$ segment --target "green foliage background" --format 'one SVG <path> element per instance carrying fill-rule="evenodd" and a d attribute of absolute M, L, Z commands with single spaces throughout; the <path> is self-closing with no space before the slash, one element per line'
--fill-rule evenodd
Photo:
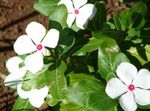
<path fill-rule="evenodd" d="M 140 69 L 144 67 L 145 68 L 150 69 L 150 14 L 149 16 L 150 8 L 150 0 L 133 0 L 134 4 L 133 7 L 115 15 L 109 22 L 106 18 L 107 15 L 106 6 L 102 0 L 90 0 L 87 2 L 95 4 L 97 8 L 97 13 L 95 17 L 88 23 L 88 27 L 84 30 L 77 28 L 75 22 L 71 28 L 68 28 L 66 23 L 67 15 L 67 8 L 63 5 L 57 5 L 59 1 L 57 0 L 39 0 L 34 4 L 34 8 L 40 13 L 48 17 L 49 19 L 49 28 L 54 28 L 60 30 L 60 38 L 58 46 L 54 49 L 50 49 L 52 54 L 48 57 L 45 58 L 45 65 L 43 69 L 35 76 L 31 76 L 30 71 L 25 75 L 24 80 L 29 79 L 29 81 L 23 82 L 23 89 L 28 90 L 35 88 L 40 88 L 46 85 L 49 87 L 49 93 L 52 97 L 47 96 L 46 101 L 48 105 L 52 107 L 54 111 L 122 111 L 118 104 L 118 100 L 113 100 L 108 97 L 105 92 L 105 88 L 107 81 L 116 76 L 115 72 L 118 65 L 122 62 L 130 62 Z M 23 100 L 20 98 L 18 98 L 14 106 L 13 111 L 18 110 L 19 107 L 23 111 L 27 111 L 27 109 L 33 110 L 34 109 L 27 100 Z M 118 2 L 128 2 L 128 0 L 118 0 Z M 141 107 L 139 108 L 146 109 L 150 108 L 149 106 L 145 107 Z"/>

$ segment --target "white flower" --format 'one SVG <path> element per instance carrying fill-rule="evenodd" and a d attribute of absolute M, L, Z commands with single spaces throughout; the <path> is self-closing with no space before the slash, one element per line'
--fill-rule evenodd
<path fill-rule="evenodd" d="M 29 71 L 33 72 L 31 73 L 35 73 L 37 72 L 42 68 L 44 64 L 43 61 L 43 55 L 47 55 L 47 51 L 46 47 L 53 48 L 55 48 L 57 45 L 59 38 L 59 31 L 55 29 L 50 29 L 46 34 L 46 30 L 44 26 L 39 23 L 35 22 L 31 22 L 31 23 L 27 25 L 26 30 L 27 35 L 23 35 L 18 38 L 14 44 L 14 49 L 17 54 L 21 55 L 28 54 L 32 53 L 32 54 L 26 57 L 25 60 L 25 64 Z"/>
<path fill-rule="evenodd" d="M 108 82 L 105 90 L 108 95 L 109 96 L 113 99 L 118 97 L 121 96 L 119 100 L 119 102 L 122 108 L 126 111 L 135 111 L 137 108 L 137 104 L 142 105 L 149 105 L 150 103 L 150 90 L 147 89 L 150 89 L 150 72 L 146 69 L 142 69 L 138 72 L 136 67 L 130 63 L 124 62 L 117 67 L 117 71 L 116 71 L 118 78 L 113 78 L 109 81 Z"/>
<path fill-rule="evenodd" d="M 4 81 L 6 86 L 13 87 L 11 88 L 16 88 L 18 84 L 21 84 L 22 83 L 22 79 L 25 74 L 27 70 L 25 66 L 24 66 L 20 68 L 19 65 L 24 62 L 23 61 L 21 58 L 17 57 L 13 57 L 11 58 L 7 61 L 6 66 L 8 70 L 10 73 L 5 79 Z"/>
<path fill-rule="evenodd" d="M 28 99 L 31 104 L 32 105 L 37 108 L 41 107 L 41 106 L 44 102 L 45 97 L 48 95 L 48 87 L 46 86 L 40 89 L 34 89 L 29 91 L 25 91 L 21 88 L 22 86 L 22 84 L 19 84 L 18 88 L 17 86 L 17 91 L 19 96 L 24 99 Z"/>
<path fill-rule="evenodd" d="M 75 20 L 76 18 L 76 23 L 77 27 L 82 28 L 80 29 L 84 29 L 86 27 L 88 20 L 91 20 L 95 15 L 97 10 L 93 4 L 86 4 L 88 0 L 62 0 L 58 3 L 61 4 L 65 4 L 66 8 L 67 6 L 68 14 L 67 21 L 68 27 L 71 27 L 73 23 Z"/>
<path fill-rule="evenodd" d="M 21 89 L 23 77 L 26 73 L 27 69 L 26 66 L 19 67 L 21 63 L 22 65 L 23 61 L 21 58 L 20 58 L 16 56 L 17 57 L 13 57 L 7 61 L 6 66 L 8 70 L 11 73 L 5 78 L 4 82 L 6 87 L 7 86 L 8 86 L 12 88 L 16 88 L 17 86 L 17 91 L 19 96 L 24 99 L 28 99 L 29 97 L 29 102 L 35 107 L 39 108 L 44 102 L 44 98 L 48 95 L 48 88 L 46 85 L 44 88 L 38 89 L 34 89 L 30 91 L 25 91 L 22 89 Z"/>

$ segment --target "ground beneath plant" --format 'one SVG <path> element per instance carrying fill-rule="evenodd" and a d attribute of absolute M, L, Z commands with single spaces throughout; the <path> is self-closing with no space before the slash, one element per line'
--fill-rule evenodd
<path fill-rule="evenodd" d="M 11 57 L 15 56 L 16 55 L 13 50 L 13 45 L 14 41 L 21 35 L 26 33 L 24 31 L 28 23 L 32 21 L 36 21 L 41 23 L 45 25 L 47 28 L 48 19 L 45 17 L 36 12 L 33 8 L 33 3 L 34 5 L 35 0 L 0 0 L 0 72 L 7 74 L 7 69 L 6 71 L 5 65 L 6 61 Z"/>

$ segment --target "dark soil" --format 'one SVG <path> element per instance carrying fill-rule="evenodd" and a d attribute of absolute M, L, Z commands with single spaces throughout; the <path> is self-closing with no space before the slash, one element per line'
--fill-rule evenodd
<path fill-rule="evenodd" d="M 32 21 L 36 21 L 41 23 L 47 27 L 48 19 L 45 17 L 37 13 L 33 8 L 33 2 L 34 4 L 35 0 L 0 0 L 0 72 L 7 74 L 7 69 L 6 71 L 5 65 L 6 61 L 11 57 L 16 55 L 13 50 L 13 45 L 14 41 L 21 35 L 26 33 L 24 31 L 28 23 Z"/>

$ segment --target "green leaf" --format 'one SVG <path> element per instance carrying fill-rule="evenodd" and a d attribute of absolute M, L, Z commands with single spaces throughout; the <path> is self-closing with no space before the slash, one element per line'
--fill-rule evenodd
<path fill-rule="evenodd" d="M 129 12 L 131 15 L 131 22 L 130 27 L 136 27 L 138 29 L 142 28 L 145 23 L 146 22 L 142 20 L 145 18 L 142 18 L 146 15 L 147 11 L 147 7 L 145 3 L 143 2 L 137 2 L 129 11 Z"/>
<path fill-rule="evenodd" d="M 90 39 L 90 41 L 77 51 L 72 55 L 79 55 L 77 56 L 82 55 L 84 55 L 89 52 L 91 52 L 98 49 L 103 41 L 107 38 L 107 36 L 102 34 L 100 33 L 102 32 L 93 32 L 93 38 Z"/>
<path fill-rule="evenodd" d="M 146 109 L 144 110 L 149 109 L 150 109 L 150 105 L 142 105 L 144 106 L 139 105 L 137 106 L 141 109 Z"/>
<path fill-rule="evenodd" d="M 49 16 L 53 10 L 53 8 L 55 8 L 57 6 L 58 2 L 58 0 L 38 0 L 34 5 L 34 9 L 41 13 L 42 14 L 46 16 Z"/>
<path fill-rule="evenodd" d="M 82 73 L 78 73 L 74 74 L 73 72 L 69 74 L 70 80 L 70 85 L 71 85 L 82 80 L 96 80 L 96 78 L 94 76 Z"/>
<path fill-rule="evenodd" d="M 150 45 L 146 45 L 143 47 L 129 47 L 131 48 L 127 51 L 130 52 L 132 56 L 136 57 L 142 65 L 146 64 L 147 63 L 150 61 Z"/>
<path fill-rule="evenodd" d="M 27 90 L 33 89 L 36 88 L 40 88 L 46 85 L 49 87 L 49 90 L 51 94 L 53 99 L 58 102 L 62 99 L 62 94 L 63 90 L 66 86 L 66 79 L 64 73 L 66 70 L 66 66 L 64 62 L 62 61 L 61 63 L 57 63 L 57 62 L 53 64 L 52 64 L 47 68 L 46 66 L 45 71 L 43 68 L 43 72 L 40 73 L 40 72 L 34 75 L 32 74 L 33 75 L 26 74 L 25 77 L 29 79 L 30 77 L 30 80 L 29 81 L 25 81 L 23 84 L 23 88 Z M 49 98 L 48 100 L 50 100 Z M 29 88 L 31 89 L 28 89 Z"/>
<path fill-rule="evenodd" d="M 58 65 L 57 63 L 55 66 L 56 69 L 47 71 L 47 74 L 46 74 L 49 79 L 49 85 L 50 89 L 49 90 L 52 96 L 52 98 L 53 98 L 58 102 L 62 100 L 63 96 L 63 90 L 65 89 L 66 85 L 67 85 L 65 76 L 64 74 L 67 68 L 64 62 L 62 60 L 61 63 Z"/>
<path fill-rule="evenodd" d="M 28 71 L 23 78 L 24 81 L 23 82 L 22 88 L 25 90 L 29 90 L 37 88 L 41 88 L 46 85 L 48 85 L 48 81 L 49 83 L 47 76 L 46 77 L 46 72 L 48 69 L 49 65 L 44 65 L 44 68 L 43 66 L 42 70 L 35 74 L 32 74 L 32 73 Z"/>
<path fill-rule="evenodd" d="M 125 25 L 124 27 L 122 23 L 121 25 L 121 16 L 120 15 L 116 15 L 116 17 L 115 15 L 113 19 L 117 30 L 125 30 Z M 122 29 L 122 27 L 123 27 L 123 28 Z"/>
<path fill-rule="evenodd" d="M 134 37 L 135 36 L 140 37 L 140 31 L 138 30 L 134 30 L 136 29 L 132 28 L 128 30 L 128 36 Z"/>
<path fill-rule="evenodd" d="M 98 66 L 99 70 L 98 70 L 100 74 L 102 77 L 103 78 L 107 80 L 111 79 L 111 77 L 115 77 L 115 72 L 118 65 L 122 62 L 128 61 L 127 57 L 122 53 L 121 53 L 119 48 L 115 40 L 111 39 L 112 38 L 108 38 L 106 39 L 104 40 L 106 41 L 103 41 L 99 49 L 98 54 Z"/>
<path fill-rule="evenodd" d="M 107 96 L 105 92 L 105 88 L 101 83 L 96 80 L 82 80 L 75 83 L 70 87 L 66 89 L 65 94 L 65 99 L 63 104 L 62 105 L 66 110 L 64 111 L 75 111 L 76 108 L 76 111 L 105 111 L 110 109 L 114 107 L 117 103 L 116 101 L 111 99 Z"/>
<path fill-rule="evenodd" d="M 102 41 L 98 39 L 94 38 L 92 38 L 89 42 L 80 49 L 73 54 L 74 55 L 84 55 L 88 52 L 91 52 L 99 48 Z"/>
<path fill-rule="evenodd" d="M 95 31 L 98 30 L 102 30 L 104 25 L 106 22 L 106 10 L 104 2 L 97 2 L 95 6 L 96 6 L 97 10 L 97 12 L 93 19 L 92 18 L 92 22 L 91 20 L 88 25 L 89 25 L 90 29 L 95 30 Z"/>
<path fill-rule="evenodd" d="M 119 30 L 123 30 L 125 31 L 127 29 L 133 28 L 133 27 L 137 29 L 140 29 L 144 26 L 145 22 L 144 16 L 146 15 L 147 11 L 147 7 L 144 2 L 137 2 L 133 7 L 128 10 L 127 10 L 121 14 L 120 15 L 116 15 L 114 18 L 114 22 L 116 26 L 117 29 Z"/>
<path fill-rule="evenodd" d="M 50 106 L 54 106 L 58 103 L 57 99 L 53 98 L 50 93 L 49 95 L 47 95 L 46 99 L 46 103 Z"/>
<path fill-rule="evenodd" d="M 142 30 L 141 33 L 141 37 L 143 41 L 144 44 L 150 44 L 149 38 L 150 40 L 150 34 L 149 36 L 150 32 L 150 28 L 146 28 Z"/>
<path fill-rule="evenodd" d="M 34 108 L 29 102 L 27 99 L 22 99 L 18 97 L 16 100 L 14 106 L 13 104 L 13 109 L 10 111 L 33 111 L 34 109 Z"/>
<path fill-rule="evenodd" d="M 80 106 L 77 105 L 72 103 L 67 103 L 69 104 L 61 104 L 60 111 L 92 111 L 94 110 L 85 109 L 84 107 Z M 114 108 L 107 110 L 102 110 L 103 111 L 121 111 L 116 109 L 118 108 L 116 108 L 115 106 Z M 100 110 L 100 111 L 101 111 L 101 110 Z"/>
<path fill-rule="evenodd" d="M 52 10 L 50 15 L 49 16 L 50 24 L 48 25 L 52 28 L 60 29 L 60 25 L 59 27 L 60 24 L 62 28 L 63 28 L 67 27 L 67 23 L 66 22 L 68 13 L 66 8 L 65 5 L 59 5 L 55 7 L 54 6 L 53 10 Z"/>
<path fill-rule="evenodd" d="M 88 2 L 94 4 L 94 3 L 102 1 L 103 0 L 88 0 Z"/>
<path fill-rule="evenodd" d="M 73 46 L 75 42 L 75 37 L 73 36 L 67 36 L 60 38 L 60 41 L 59 46 L 60 46 L 62 50 L 61 54 L 62 54 L 66 53 L 70 48 L 71 50 L 72 45 Z"/>

